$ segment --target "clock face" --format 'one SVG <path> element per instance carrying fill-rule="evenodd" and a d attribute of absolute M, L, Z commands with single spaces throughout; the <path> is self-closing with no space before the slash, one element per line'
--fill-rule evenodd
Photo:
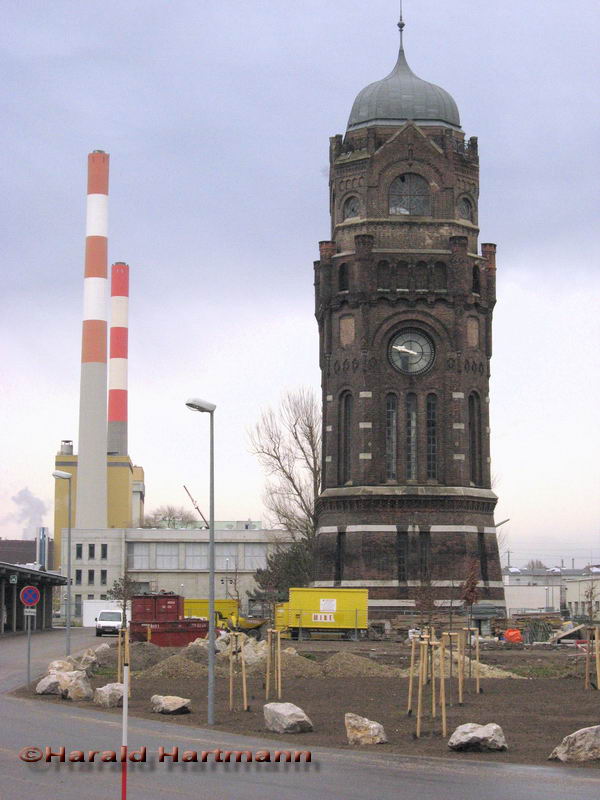
<path fill-rule="evenodd" d="M 433 364 L 435 359 L 435 345 L 429 336 L 423 332 L 415 329 L 405 329 L 392 338 L 389 347 L 389 359 L 393 367 L 403 374 L 410 375 L 424 374 Z"/>
<path fill-rule="evenodd" d="M 471 221 L 473 221 L 473 210 L 472 206 L 470 202 L 467 198 L 461 198 L 459 205 L 459 214 L 461 218 Z"/>
<path fill-rule="evenodd" d="M 354 196 L 348 198 L 344 204 L 343 211 L 343 215 L 344 219 L 355 217 L 358 217 L 360 214 L 360 209 L 358 197 Z"/>

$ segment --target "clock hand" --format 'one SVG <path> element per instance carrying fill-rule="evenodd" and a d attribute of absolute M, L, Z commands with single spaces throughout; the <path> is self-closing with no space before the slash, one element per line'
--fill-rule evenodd
<path fill-rule="evenodd" d="M 403 345 L 392 345 L 392 348 L 404 354 L 411 355 L 418 355 L 418 353 L 409 349 Z"/>

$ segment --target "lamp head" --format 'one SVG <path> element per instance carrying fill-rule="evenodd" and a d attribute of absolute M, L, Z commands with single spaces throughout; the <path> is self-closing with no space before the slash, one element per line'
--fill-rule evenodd
<path fill-rule="evenodd" d="M 200 412 L 213 413 L 216 408 L 216 405 L 207 401 L 197 398 L 191 398 L 186 402 L 186 406 L 189 408 Z"/>
<path fill-rule="evenodd" d="M 52 473 L 53 477 L 60 479 L 71 480 L 73 474 L 62 471 L 58 471 L 58 470 Z"/>

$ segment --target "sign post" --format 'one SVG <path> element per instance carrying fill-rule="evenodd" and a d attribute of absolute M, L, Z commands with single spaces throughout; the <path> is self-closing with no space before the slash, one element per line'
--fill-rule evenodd
<path fill-rule="evenodd" d="M 27 684 L 31 683 L 31 618 L 36 616 L 36 607 L 40 599 L 40 593 L 37 587 L 29 585 L 22 588 L 19 596 L 24 607 L 23 612 L 26 623 L 27 637 Z"/>

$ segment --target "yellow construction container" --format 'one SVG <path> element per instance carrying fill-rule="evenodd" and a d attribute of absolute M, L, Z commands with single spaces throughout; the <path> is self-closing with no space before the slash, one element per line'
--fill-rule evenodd
<path fill-rule="evenodd" d="M 344 634 L 347 638 L 359 638 L 368 628 L 368 589 L 296 588 L 289 588 L 289 602 L 276 604 L 275 609 L 275 627 L 280 630 L 289 632 L 292 637 L 308 638 L 320 632 Z"/>
<path fill-rule="evenodd" d="M 197 617 L 208 618 L 209 600 L 202 598 L 186 598 L 184 601 L 184 617 Z M 217 616 L 226 619 L 238 613 L 238 604 L 237 600 L 228 598 L 229 599 L 215 599 L 215 609 Z"/>

